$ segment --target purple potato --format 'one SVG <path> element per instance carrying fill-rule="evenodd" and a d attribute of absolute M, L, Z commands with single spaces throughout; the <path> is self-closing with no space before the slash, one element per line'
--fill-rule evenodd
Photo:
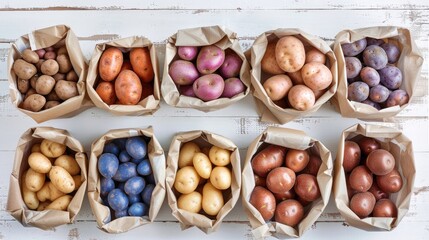
<path fill-rule="evenodd" d="M 194 46 L 179 46 L 177 51 L 180 58 L 184 60 L 191 61 L 195 59 L 198 53 L 198 47 Z"/>
<path fill-rule="evenodd" d="M 341 46 L 344 56 L 348 57 L 352 57 L 357 55 L 363 51 L 364 51 L 367 45 L 367 42 L 365 38 L 364 38 L 357 41 L 350 43 L 345 43 L 341 45 Z"/>
<path fill-rule="evenodd" d="M 236 53 L 232 51 L 228 51 L 225 56 L 225 59 L 219 69 L 219 74 L 225 79 L 236 77 L 239 75 L 243 61 Z"/>
<path fill-rule="evenodd" d="M 147 215 L 148 213 L 149 208 L 143 203 L 139 202 L 131 205 L 128 210 L 128 214 L 131 216 L 136 216 L 141 217 Z"/>
<path fill-rule="evenodd" d="M 143 177 L 136 176 L 129 179 L 125 182 L 124 188 L 124 192 L 128 195 L 136 195 L 141 193 L 145 187 L 146 186 L 146 182 Z"/>
<path fill-rule="evenodd" d="M 196 96 L 193 89 L 193 85 L 181 85 L 180 87 L 179 85 L 179 90 L 180 94 L 190 97 L 196 97 Z"/>
<path fill-rule="evenodd" d="M 147 144 L 145 140 L 141 137 L 139 136 L 135 136 L 137 137 L 131 137 L 127 139 L 125 147 L 127 152 L 132 158 L 137 159 L 141 159 L 145 157 L 147 153 Z"/>
<path fill-rule="evenodd" d="M 348 86 L 348 99 L 351 101 L 361 102 L 367 99 L 369 95 L 369 87 L 366 83 L 359 81 L 353 83 Z"/>
<path fill-rule="evenodd" d="M 115 211 L 119 211 L 123 210 L 127 208 L 129 203 L 127 195 L 121 190 L 119 189 L 114 189 L 108 193 L 108 202 L 110 207 Z"/>
<path fill-rule="evenodd" d="M 366 48 L 363 53 L 363 61 L 365 65 L 373 68 L 377 70 L 379 70 L 387 66 L 388 60 L 387 55 L 383 48 L 380 47 L 375 45 L 371 45 Z"/>
<path fill-rule="evenodd" d="M 194 64 L 188 61 L 182 60 L 175 60 L 170 66 L 169 70 L 169 74 L 174 82 L 179 85 L 189 85 L 193 83 L 199 76 L 199 74 Z"/>
<path fill-rule="evenodd" d="M 151 167 L 149 159 L 145 159 L 137 165 L 137 173 L 142 176 L 146 176 L 151 174 L 152 172 L 152 167 Z"/>
<path fill-rule="evenodd" d="M 247 88 L 245 86 L 239 78 L 229 78 L 224 81 L 225 86 L 222 94 L 221 97 L 230 98 L 231 98 L 240 93 L 245 92 L 243 91 Z"/>
<path fill-rule="evenodd" d="M 120 182 L 125 182 L 129 179 L 133 177 L 137 176 L 136 166 L 137 165 L 131 162 L 126 162 L 120 164 L 118 169 L 116 173 L 112 178 L 113 178 L 113 180 Z"/>
<path fill-rule="evenodd" d="M 350 79 L 354 78 L 358 76 L 362 68 L 362 64 L 358 58 L 354 57 L 347 57 L 345 58 L 346 70 L 347 78 Z"/>
<path fill-rule="evenodd" d="M 386 102 L 386 107 L 390 107 L 398 105 L 401 106 L 409 102 L 409 96 L 406 91 L 402 90 L 403 89 L 399 89 L 392 92 L 391 92 Z"/>
<path fill-rule="evenodd" d="M 371 106 L 377 109 L 378 110 L 382 109 L 381 108 L 381 106 L 379 104 L 372 101 L 368 99 L 365 100 L 360 103 L 363 103 Z"/>
<path fill-rule="evenodd" d="M 366 38 L 367 40 L 367 46 L 374 45 L 380 46 L 381 45 L 385 42 L 384 41 L 383 39 L 377 39 L 368 37 Z"/>
<path fill-rule="evenodd" d="M 374 102 L 379 103 L 385 102 L 387 99 L 390 93 L 390 92 L 387 88 L 382 85 L 379 85 L 372 87 L 370 90 L 369 98 Z"/>
<path fill-rule="evenodd" d="M 109 153 L 104 153 L 102 154 L 101 154 L 98 160 L 97 167 L 98 165 L 98 170 L 101 175 L 106 178 L 111 178 L 116 174 L 119 167 L 119 161 L 115 154 Z"/>
<path fill-rule="evenodd" d="M 361 69 L 360 76 L 363 82 L 365 82 L 370 87 L 372 87 L 378 85 L 380 82 L 380 76 L 378 72 L 373 68 L 369 67 L 365 67 Z"/>
<path fill-rule="evenodd" d="M 382 83 L 383 85 L 391 90 L 395 90 L 397 89 L 401 86 L 402 82 L 402 73 L 400 69 L 394 66 L 390 65 L 389 65 L 384 68 L 380 70 L 379 71 L 381 85 Z"/>
<path fill-rule="evenodd" d="M 221 66 L 225 59 L 225 51 L 220 48 L 214 45 L 210 45 L 208 46 L 204 46 L 200 51 L 197 57 L 197 61 L 196 64 L 198 71 L 202 74 L 209 74 L 213 73 Z"/>
<path fill-rule="evenodd" d="M 209 74 L 201 77 L 196 80 L 193 85 L 194 92 L 198 98 L 199 98 L 204 101 L 210 101 L 216 99 L 220 97 L 224 89 L 224 81 L 222 77 L 220 75 L 216 74 Z"/>
<path fill-rule="evenodd" d="M 396 63 L 398 60 L 401 52 L 398 46 L 392 43 L 385 43 L 381 45 L 381 49 L 382 47 L 385 51 L 387 55 L 388 61 L 388 63 Z"/>

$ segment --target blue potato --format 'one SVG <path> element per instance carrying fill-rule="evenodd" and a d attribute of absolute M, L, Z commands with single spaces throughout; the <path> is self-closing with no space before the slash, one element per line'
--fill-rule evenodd
<path fill-rule="evenodd" d="M 133 177 L 127 180 L 124 187 L 124 190 L 127 195 L 136 195 L 141 193 L 145 187 L 146 186 L 146 182 L 145 181 L 142 177 L 136 176 L 137 177 Z"/>
<path fill-rule="evenodd" d="M 147 184 L 147 186 L 146 186 L 141 194 L 142 199 L 145 204 L 150 205 L 152 194 L 155 187 L 155 185 L 153 184 Z"/>
<path fill-rule="evenodd" d="M 128 213 L 128 209 L 123 209 L 125 210 L 117 211 L 114 212 L 115 218 L 119 218 L 127 216 L 129 216 Z"/>
<path fill-rule="evenodd" d="M 147 159 L 145 159 L 137 165 L 137 170 L 138 174 L 143 175 L 141 176 L 146 176 L 151 174 L 152 173 L 152 169 L 150 163 L 151 162 Z"/>
<path fill-rule="evenodd" d="M 128 195 L 129 203 L 131 205 L 137 202 L 142 202 L 142 199 L 140 194 L 136 194 L 138 195 Z"/>
<path fill-rule="evenodd" d="M 115 211 L 119 211 L 123 210 L 127 208 L 129 204 L 129 201 L 127 196 L 122 190 L 118 189 L 114 189 L 108 194 L 108 198 L 109 206 Z"/>
<path fill-rule="evenodd" d="M 147 145 L 144 139 L 140 137 L 130 137 L 132 138 L 128 138 L 128 139 L 125 146 L 126 150 L 131 157 L 135 159 L 140 159 L 145 157 L 147 153 Z"/>
<path fill-rule="evenodd" d="M 131 157 L 127 152 L 128 151 L 124 150 L 119 153 L 119 157 L 118 158 L 120 162 L 127 162 L 131 161 L 132 158 Z"/>
<path fill-rule="evenodd" d="M 151 184 L 156 184 L 155 178 L 153 173 L 147 176 L 146 177 L 147 182 Z"/>
<path fill-rule="evenodd" d="M 101 154 L 98 160 L 98 170 L 101 175 L 106 178 L 112 178 L 116 173 L 118 169 L 119 165 L 119 161 L 117 157 L 114 154 L 110 153 L 105 153 Z"/>
<path fill-rule="evenodd" d="M 115 144 L 112 142 L 105 144 L 104 148 L 103 149 L 103 153 L 111 153 L 117 156 L 119 155 L 120 151 L 119 147 Z"/>
<path fill-rule="evenodd" d="M 379 71 L 381 84 L 390 89 L 390 90 L 394 90 L 398 89 L 401 85 L 403 80 L 402 73 L 400 69 L 394 66 L 390 65 L 389 65 L 384 68 L 380 70 Z"/>
<path fill-rule="evenodd" d="M 113 177 L 113 180 L 121 182 L 124 182 L 133 177 L 137 175 L 136 166 L 137 165 L 131 162 L 125 162 L 127 163 L 122 163 L 120 164 L 116 173 Z"/>
<path fill-rule="evenodd" d="M 128 212 L 129 216 L 139 216 L 139 217 L 147 215 L 148 213 L 149 208 L 144 203 L 138 202 L 133 204 L 129 207 Z"/>
<path fill-rule="evenodd" d="M 111 178 L 107 178 L 101 177 L 100 180 L 100 194 L 102 197 L 107 196 L 109 192 L 115 188 L 115 183 Z"/>
<path fill-rule="evenodd" d="M 120 150 L 124 150 L 125 149 L 125 145 L 128 138 L 117 138 L 119 139 L 114 139 L 112 142 L 119 147 Z"/>
<path fill-rule="evenodd" d="M 140 158 L 142 159 L 131 159 L 131 162 L 135 163 L 137 165 L 142 162 L 145 158 Z"/>

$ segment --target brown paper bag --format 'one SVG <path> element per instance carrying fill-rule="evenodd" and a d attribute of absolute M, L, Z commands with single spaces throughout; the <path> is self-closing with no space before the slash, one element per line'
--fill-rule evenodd
<path fill-rule="evenodd" d="M 10 181 L 7 205 L 7 211 L 18 221 L 25 226 L 34 226 L 46 230 L 65 224 L 73 222 L 77 215 L 81 207 L 86 192 L 87 174 L 87 158 L 84 152 L 83 146 L 65 130 L 48 127 L 32 128 L 24 132 L 20 139 L 16 150 L 14 164 L 11 176 Z M 46 139 L 66 145 L 70 149 L 75 152 L 74 156 L 81 170 L 82 184 L 76 192 L 71 202 L 66 211 L 51 210 L 39 211 L 30 210 L 24 202 L 21 192 L 21 181 L 22 175 L 29 167 L 27 160 L 31 152 L 31 148 L 35 143 L 39 143 L 44 139 Z"/>
<path fill-rule="evenodd" d="M 385 120 L 396 115 L 406 107 L 408 103 L 401 106 L 397 106 L 386 108 L 379 110 L 367 104 L 347 100 L 348 90 L 348 85 L 346 71 L 345 61 L 340 44 L 354 42 L 363 38 L 368 37 L 379 39 L 383 39 L 387 42 L 391 42 L 398 45 L 401 51 L 400 57 L 397 63 L 393 64 L 402 71 L 403 77 L 403 81 L 400 88 L 406 91 L 410 97 L 410 103 L 414 93 L 417 81 L 423 62 L 423 57 L 413 39 L 409 30 L 401 27 L 385 26 L 381 26 L 350 30 L 344 30 L 337 34 L 333 48 L 338 61 L 338 90 L 332 101 L 343 117 L 377 120 Z"/>
<path fill-rule="evenodd" d="M 416 171 L 414 161 L 413 149 L 411 140 L 404 136 L 401 131 L 393 128 L 383 126 L 366 124 L 357 124 L 345 130 L 344 130 L 340 139 L 335 166 L 334 192 L 336 205 L 343 218 L 352 226 L 369 231 L 392 230 L 397 226 L 409 210 Z M 398 193 L 390 194 L 390 198 L 398 208 L 398 218 L 382 218 L 368 217 L 361 220 L 349 207 L 349 200 L 347 191 L 345 173 L 342 166 L 343 162 L 344 145 L 344 141 L 352 139 L 355 140 L 363 136 L 375 138 L 381 143 L 381 148 L 388 150 L 395 158 L 396 162 L 395 168 L 400 172 L 403 180 L 403 187 Z"/>
<path fill-rule="evenodd" d="M 330 197 L 333 178 L 333 164 L 330 151 L 319 141 L 307 135 L 301 131 L 286 128 L 272 127 L 268 127 L 265 131 L 258 136 L 250 145 L 247 152 L 242 175 L 242 198 L 243 206 L 253 229 L 252 232 L 256 238 L 261 238 L 269 236 L 273 236 L 277 238 L 294 237 L 299 237 L 314 224 L 327 205 Z M 318 172 L 317 179 L 322 197 L 305 207 L 305 214 L 303 219 L 295 228 L 273 221 L 265 222 L 258 210 L 249 202 L 251 194 L 255 186 L 254 175 L 253 170 L 251 165 L 251 161 L 254 155 L 261 150 L 260 146 L 265 143 L 272 144 L 294 149 L 298 149 L 302 150 L 311 148 L 312 153 L 319 154 L 322 162 Z"/>
<path fill-rule="evenodd" d="M 168 203 L 172 211 L 174 217 L 179 220 L 182 230 L 195 226 L 207 234 L 216 231 L 224 218 L 233 208 L 238 200 L 240 194 L 241 182 L 241 169 L 239 151 L 237 146 L 230 140 L 222 136 L 206 131 L 191 131 L 189 132 L 179 133 L 175 135 L 171 143 L 167 159 L 166 184 Z M 232 151 L 231 157 L 232 175 L 231 189 L 227 191 L 223 191 L 224 199 L 225 204 L 213 220 L 205 215 L 193 213 L 178 208 L 177 203 L 178 195 L 175 194 L 174 186 L 174 182 L 178 168 L 178 162 L 179 152 L 182 144 L 190 141 L 194 141 L 201 147 L 209 147 L 213 145 Z"/>
<path fill-rule="evenodd" d="M 177 107 L 188 108 L 194 108 L 201 111 L 207 112 L 217 110 L 233 104 L 233 103 L 242 99 L 250 92 L 250 77 L 249 75 L 250 67 L 241 49 L 239 42 L 235 33 L 229 30 L 219 26 L 211 26 L 209 27 L 205 27 L 186 29 L 180 30 L 168 39 L 168 43 L 166 45 L 165 62 L 163 72 L 163 77 L 161 89 L 163 97 L 167 104 Z M 244 93 L 239 94 L 231 98 L 221 98 L 211 101 L 205 102 L 197 98 L 181 95 L 172 79 L 168 73 L 170 63 L 176 59 L 177 46 L 200 46 L 211 45 L 214 44 L 224 50 L 228 48 L 232 49 L 243 61 L 243 62 L 240 72 L 240 79 L 247 88 Z"/>
<path fill-rule="evenodd" d="M 154 221 L 163 203 L 165 196 L 165 160 L 164 151 L 153 133 L 153 129 L 150 127 L 145 129 L 121 129 L 111 130 L 92 143 L 88 173 L 88 197 L 90 205 L 97 222 L 99 228 L 104 231 L 110 233 L 122 233 L 142 225 L 148 224 Z M 105 144 L 114 139 L 132 137 L 135 136 L 144 136 L 150 138 L 148 145 L 148 157 L 155 177 L 156 185 L 153 191 L 149 211 L 149 217 L 124 217 L 116 219 L 112 221 L 111 211 L 108 207 L 102 204 L 102 200 L 100 196 L 100 176 L 97 168 L 98 158 L 102 153 Z"/>
<path fill-rule="evenodd" d="M 134 37 L 123 38 L 104 43 L 97 44 L 91 59 L 88 70 L 87 84 L 86 89 L 87 87 L 88 94 L 92 101 L 97 107 L 105 110 L 117 115 L 134 115 L 132 116 L 141 115 L 152 114 L 159 108 L 160 98 L 160 79 L 158 69 L 158 65 L 155 46 L 148 38 L 134 36 Z M 119 47 L 123 53 L 129 52 L 132 48 L 145 47 L 149 48 L 151 60 L 154 72 L 154 76 L 153 85 L 154 85 L 153 94 L 143 99 L 137 105 L 123 105 L 117 104 L 109 105 L 102 101 L 95 89 L 99 80 L 98 75 L 98 62 L 104 50 L 109 47 Z"/>
<path fill-rule="evenodd" d="M 90 99 L 85 97 L 86 93 L 85 84 L 87 69 L 86 59 L 84 57 L 80 48 L 79 42 L 73 31 L 68 26 L 62 25 L 58 25 L 52 27 L 36 30 L 19 38 L 15 43 L 13 43 L 9 51 L 8 62 L 8 77 L 11 101 L 19 110 L 32 118 L 38 123 L 52 119 L 62 117 L 70 117 L 84 110 L 91 105 Z M 14 61 L 19 58 L 21 58 L 21 52 L 30 47 L 33 50 L 60 45 L 65 45 L 66 46 L 73 68 L 79 77 L 77 84 L 79 95 L 65 101 L 58 106 L 45 110 L 34 112 L 20 108 L 20 104 L 24 101 L 24 97 L 18 90 L 16 81 L 17 77 L 12 69 Z"/>
<path fill-rule="evenodd" d="M 251 73 L 251 82 L 257 108 L 263 122 L 268 122 L 284 124 L 297 118 L 306 116 L 308 114 L 316 111 L 335 94 L 337 87 L 337 61 L 334 53 L 326 42 L 316 36 L 306 33 L 299 29 L 275 29 L 277 30 L 268 31 L 262 34 L 256 39 L 251 48 L 251 64 L 252 68 Z M 324 94 L 317 99 L 314 105 L 311 109 L 304 111 L 296 110 L 290 107 L 288 108 L 283 108 L 275 104 L 268 96 L 262 84 L 267 79 L 272 76 L 261 71 L 261 61 L 265 53 L 268 42 L 274 41 L 279 38 L 290 35 L 293 35 L 301 40 L 305 46 L 312 46 L 326 55 L 328 62 L 328 67 L 331 71 L 333 78 L 331 85 Z"/>

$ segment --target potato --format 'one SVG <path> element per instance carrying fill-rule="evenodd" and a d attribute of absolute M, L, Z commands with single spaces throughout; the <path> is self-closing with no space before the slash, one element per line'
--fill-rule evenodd
<path fill-rule="evenodd" d="M 31 87 L 30 80 L 26 80 L 20 79 L 19 78 L 15 81 L 17 81 L 17 87 L 20 93 L 25 94 L 30 88 Z"/>
<path fill-rule="evenodd" d="M 110 48 L 105 49 L 100 58 L 98 67 L 100 76 L 102 80 L 109 81 L 113 81 L 119 75 L 123 61 L 123 54 L 118 48 L 114 47 L 110 47 Z"/>
<path fill-rule="evenodd" d="M 289 102 L 293 108 L 300 111 L 304 111 L 309 109 L 314 106 L 315 100 L 315 96 L 312 90 L 309 88 L 303 85 L 295 85 L 297 86 L 293 86 L 289 92 L 288 97 Z"/>
<path fill-rule="evenodd" d="M 386 53 L 384 49 L 380 47 L 375 45 L 371 45 L 366 48 L 363 53 L 363 61 L 365 65 L 373 68 L 377 70 L 379 70 L 385 67 L 387 67 L 386 66 L 388 62 L 388 58 Z"/>
<path fill-rule="evenodd" d="M 35 88 L 37 93 L 42 95 L 46 95 L 50 93 L 54 87 L 56 83 L 55 79 L 52 77 L 47 75 L 43 75 L 39 77 L 36 82 L 36 88 Z"/>
<path fill-rule="evenodd" d="M 75 71 L 73 70 L 71 70 L 71 71 L 67 73 L 66 78 L 67 81 L 78 82 L 79 78 L 79 77 Z"/>
<path fill-rule="evenodd" d="M 33 210 L 37 209 L 39 205 L 39 201 L 37 197 L 36 192 L 34 192 L 30 190 L 26 187 L 26 184 L 22 184 L 22 193 L 24 202 L 28 208 Z"/>
<path fill-rule="evenodd" d="M 64 154 L 66 150 L 66 145 L 60 143 L 54 142 L 50 140 L 46 139 L 44 139 L 41 143 L 41 151 L 46 157 L 51 158 L 56 158 Z"/>
<path fill-rule="evenodd" d="M 369 97 L 371 101 L 378 103 L 382 103 L 386 101 L 388 99 L 390 92 L 387 88 L 382 85 L 377 85 L 371 88 L 370 87 Z"/>
<path fill-rule="evenodd" d="M 45 182 L 42 188 L 38 191 L 37 190 L 36 196 L 37 194 L 37 199 L 41 202 L 45 202 L 45 201 L 50 199 L 50 194 L 49 183 L 51 182 Z"/>
<path fill-rule="evenodd" d="M 58 56 L 61 55 L 68 55 L 68 52 L 66 46 L 63 46 L 59 48 L 58 49 L 56 52 Z"/>
<path fill-rule="evenodd" d="M 46 101 L 45 97 L 39 94 L 31 94 L 25 99 L 22 105 L 22 107 L 23 109 L 31 111 L 36 112 L 40 111 L 43 107 L 45 105 Z"/>
<path fill-rule="evenodd" d="M 51 182 L 50 181 L 48 186 L 49 188 L 49 196 L 50 196 L 49 200 L 52 201 L 53 201 L 65 195 L 65 193 L 61 192 L 58 188 L 54 187 L 56 186 Z"/>
<path fill-rule="evenodd" d="M 202 195 L 198 192 L 195 191 L 188 194 L 184 194 L 179 197 L 177 202 L 179 210 L 180 209 L 182 209 L 193 213 L 197 213 L 201 210 L 202 206 Z"/>
<path fill-rule="evenodd" d="M 187 194 L 193 192 L 197 187 L 200 180 L 200 177 L 193 166 L 187 166 L 178 170 L 176 176 L 174 183 L 174 186 L 177 191 L 183 194 Z"/>
<path fill-rule="evenodd" d="M 52 51 L 47 51 L 44 56 L 44 59 L 47 60 L 51 59 L 52 60 L 56 59 L 57 54 L 51 50 Z"/>
<path fill-rule="evenodd" d="M 360 77 L 364 83 L 365 82 L 369 87 L 373 87 L 379 84 L 380 82 L 380 76 L 378 72 L 374 69 L 370 67 L 363 67 L 360 72 Z"/>
<path fill-rule="evenodd" d="M 328 88 L 332 82 L 333 77 L 331 72 L 330 69 L 323 64 L 318 62 L 311 62 L 304 65 L 301 71 L 303 80 L 306 86 L 313 90 L 322 90 Z"/>
<path fill-rule="evenodd" d="M 35 65 L 36 68 L 38 72 L 41 72 L 41 68 L 42 64 L 46 61 L 44 59 L 40 59 Z"/>
<path fill-rule="evenodd" d="M 62 155 L 55 160 L 54 164 L 55 166 L 59 166 L 63 168 L 69 173 L 73 176 L 79 174 L 80 172 L 80 168 L 77 162 L 74 157 L 67 155 Z"/>
<path fill-rule="evenodd" d="M 59 65 L 58 64 L 55 60 L 51 59 L 47 59 L 49 60 L 44 61 L 41 66 L 41 72 L 46 75 L 52 76 L 57 73 L 58 73 L 59 69 Z"/>
<path fill-rule="evenodd" d="M 193 90 L 196 96 L 202 100 L 205 101 L 209 101 L 214 100 L 220 97 L 224 91 L 225 83 L 224 79 L 219 75 L 217 74 L 208 74 L 202 76 L 195 80 L 193 84 Z"/>
<path fill-rule="evenodd" d="M 401 106 L 409 102 L 409 96 L 405 90 L 399 89 L 390 93 L 388 98 L 386 102 L 386 107 L 390 107 L 398 105 Z"/>
<path fill-rule="evenodd" d="M 40 145 L 40 143 L 36 143 L 38 144 L 34 144 L 31 149 L 31 153 L 37 152 L 41 152 Z"/>
<path fill-rule="evenodd" d="M 142 86 L 141 82 L 139 78 L 133 71 L 129 70 L 125 70 L 120 73 L 115 81 L 115 92 L 120 104 L 129 105 L 133 105 L 137 104 L 140 100 L 142 93 Z"/>
<path fill-rule="evenodd" d="M 46 207 L 52 202 L 50 201 L 46 201 L 44 202 L 40 202 L 38 207 L 37 210 L 38 211 L 42 211 L 46 210 Z"/>
<path fill-rule="evenodd" d="M 274 101 L 277 101 L 284 98 L 285 97 L 292 86 L 293 85 L 291 80 L 290 77 L 284 74 L 280 74 L 282 75 L 276 75 L 269 78 L 264 82 L 263 86 L 269 98 Z"/>
<path fill-rule="evenodd" d="M 392 63 L 390 64 L 396 63 L 399 59 L 401 52 L 401 51 L 398 46 L 392 43 L 384 43 L 379 46 L 384 49 L 387 55 L 388 59 L 388 63 Z"/>
<path fill-rule="evenodd" d="M 209 178 L 212 171 L 212 165 L 208 157 L 204 153 L 200 153 L 200 152 L 194 154 L 192 162 L 193 162 L 193 166 L 194 166 L 197 172 L 201 178 L 207 179 Z"/>
<path fill-rule="evenodd" d="M 214 216 L 218 214 L 218 213 L 224 205 L 224 201 L 223 196 L 221 191 L 215 188 L 212 184 L 208 182 L 208 183 L 205 184 L 203 188 L 202 207 L 205 213 L 209 215 Z"/>
<path fill-rule="evenodd" d="M 346 73 L 348 79 L 350 79 L 354 78 L 358 76 L 362 68 L 362 64 L 358 58 L 354 57 L 345 57 Z"/>
<path fill-rule="evenodd" d="M 187 142 L 183 144 L 180 149 L 178 163 L 179 168 L 182 168 L 186 166 L 192 166 L 193 162 L 193 158 L 195 153 L 201 152 L 200 148 L 199 147 L 196 143 L 192 142 Z"/>
<path fill-rule="evenodd" d="M 44 109 L 49 109 L 54 107 L 60 105 L 60 102 L 56 101 L 47 101 L 43 108 Z"/>
<path fill-rule="evenodd" d="M 209 152 L 209 158 L 212 163 L 217 166 L 224 166 L 228 165 L 231 161 L 230 157 L 231 153 L 229 150 L 220 148 L 216 146 L 212 146 Z"/>
<path fill-rule="evenodd" d="M 348 100 L 353 101 L 359 102 L 363 101 L 367 99 L 369 95 L 369 87 L 366 83 L 359 81 L 358 81 L 351 83 L 348 87 L 348 94 L 347 96 Z"/>
<path fill-rule="evenodd" d="M 221 66 L 225 59 L 225 51 L 222 49 L 214 45 L 210 45 L 206 46 L 203 46 L 200 50 L 197 57 L 196 64 L 198 71 L 203 75 L 215 73 L 214 72 Z"/>
<path fill-rule="evenodd" d="M 53 166 L 50 172 L 49 173 L 49 179 L 50 177 L 52 183 L 57 189 L 66 194 L 71 192 L 74 191 L 75 185 L 75 184 L 71 175 L 63 168 L 59 166 Z"/>
<path fill-rule="evenodd" d="M 260 186 L 256 186 L 252 192 L 249 201 L 260 213 L 262 217 L 265 221 L 268 221 L 274 217 L 276 206 L 276 201 L 274 195 L 270 191 L 265 188 Z"/>
<path fill-rule="evenodd" d="M 30 168 L 29 168 L 25 177 L 25 184 L 27 188 L 31 191 L 36 192 L 40 190 L 43 186 L 45 182 L 45 174 L 39 173 Z"/>
<path fill-rule="evenodd" d="M 20 79 L 27 80 L 29 79 L 37 73 L 37 70 L 35 66 L 21 59 L 17 59 L 14 63 L 12 68 L 15 73 Z"/>
<path fill-rule="evenodd" d="M 293 36 L 286 36 L 281 38 L 280 38 L 276 45 L 275 53 L 276 55 L 276 60 L 279 67 L 286 72 L 295 72 L 301 69 L 305 62 L 305 51 L 303 43 L 297 38 Z"/>
<path fill-rule="evenodd" d="M 76 83 L 64 80 L 59 80 L 55 86 L 55 91 L 58 96 L 60 99 L 65 101 L 66 100 L 79 95 Z"/>
<path fill-rule="evenodd" d="M 284 147 L 276 145 L 269 145 L 269 146 L 265 148 L 254 156 L 251 161 L 252 168 L 254 173 L 260 177 L 261 177 L 265 178 L 269 172 L 273 169 L 277 167 L 279 167 L 284 163 L 287 149 Z"/>
<path fill-rule="evenodd" d="M 116 101 L 116 95 L 114 86 L 113 82 L 109 82 L 103 81 L 97 85 L 96 91 L 99 96 L 102 100 L 104 102 L 109 105 L 111 105 L 115 103 Z"/>
<path fill-rule="evenodd" d="M 135 72 L 142 82 L 149 82 L 153 81 L 154 76 L 154 72 L 151 60 L 150 55 L 149 49 L 146 47 L 142 48 L 134 48 L 129 52 L 130 61 L 133 71 Z"/>
<path fill-rule="evenodd" d="M 75 183 L 75 189 L 74 189 L 75 191 L 79 189 L 79 188 L 82 184 L 83 183 L 81 175 L 74 175 L 76 176 L 72 176 L 73 180 Z"/>
<path fill-rule="evenodd" d="M 31 63 L 35 64 L 39 61 L 39 57 L 38 54 L 32 51 L 30 50 L 32 49 L 25 49 L 22 53 L 22 55 L 21 53 L 23 59 L 29 63 Z"/>
<path fill-rule="evenodd" d="M 174 82 L 175 84 L 184 86 L 192 84 L 200 75 L 194 64 L 192 62 L 183 60 L 175 60 L 170 64 L 168 73 Z"/>
<path fill-rule="evenodd" d="M 401 70 L 397 67 L 392 65 L 389 65 L 379 71 L 381 85 L 382 83 L 383 85 L 391 90 L 395 90 L 399 88 L 402 84 L 403 78 Z"/>
<path fill-rule="evenodd" d="M 66 211 L 72 199 L 72 196 L 68 195 L 65 195 L 57 199 L 50 204 L 46 207 L 46 210 L 55 210 Z"/>
<path fill-rule="evenodd" d="M 261 68 L 264 72 L 275 75 L 284 73 L 284 72 L 278 65 L 276 60 L 276 56 L 275 54 L 277 41 L 272 41 L 270 42 L 269 42 L 266 48 L 265 53 L 261 61 Z"/>
<path fill-rule="evenodd" d="M 52 91 L 46 96 L 46 100 L 49 101 L 58 101 L 58 102 L 62 101 L 58 96 L 55 91 L 56 90 Z"/>
<path fill-rule="evenodd" d="M 314 62 L 319 62 L 317 63 L 325 64 L 326 60 L 326 58 L 325 54 L 324 54 L 317 49 L 312 47 L 311 49 L 306 52 L 306 56 L 305 63 Z"/>
<path fill-rule="evenodd" d="M 35 171 L 39 173 L 43 173 L 44 174 L 49 172 L 52 166 L 51 162 L 46 156 L 39 152 L 34 152 L 29 155 L 28 160 L 29 166 Z"/>
<path fill-rule="evenodd" d="M 341 44 L 341 46 L 344 56 L 348 57 L 352 57 L 356 56 L 363 51 L 364 51 L 367 45 L 367 41 L 366 38 L 362 38 L 364 39 L 361 39 L 351 43 L 347 43 Z"/>
<path fill-rule="evenodd" d="M 64 80 L 66 79 L 66 75 L 62 73 L 56 73 L 56 74 L 52 76 L 55 80 L 55 81 Z"/>
<path fill-rule="evenodd" d="M 229 188 L 231 185 L 231 171 L 226 167 L 215 167 L 212 171 L 211 175 L 210 176 L 210 183 L 216 188 L 220 190 L 224 190 Z"/>
<path fill-rule="evenodd" d="M 59 52 L 56 60 L 59 66 L 59 72 L 65 74 L 72 70 L 73 67 L 69 57 L 67 54 L 61 54 L 60 56 Z"/>
<path fill-rule="evenodd" d="M 286 74 L 290 77 L 290 78 L 292 81 L 293 85 L 301 85 L 299 84 L 303 85 L 304 83 L 303 79 L 302 78 L 301 70 L 300 70 L 296 72 L 290 72 Z"/>

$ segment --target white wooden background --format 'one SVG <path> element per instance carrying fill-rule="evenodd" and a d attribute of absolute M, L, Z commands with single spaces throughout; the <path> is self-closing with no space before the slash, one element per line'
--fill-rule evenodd
<path fill-rule="evenodd" d="M 5 211 L 9 178 L 12 167 L 16 144 L 21 134 L 29 128 L 37 125 L 34 121 L 14 108 L 9 99 L 6 66 L 7 53 L 11 42 L 32 30 L 59 24 L 69 24 L 79 38 L 85 56 L 89 59 L 96 43 L 134 35 L 145 35 L 159 46 L 160 67 L 163 66 L 163 42 L 178 29 L 211 25 L 223 25 L 238 33 L 244 51 L 249 48 L 256 36 L 265 31 L 277 28 L 300 28 L 332 42 L 336 33 L 344 29 L 381 25 L 398 25 L 410 28 L 426 60 L 418 82 L 418 91 L 410 106 L 397 117 L 394 122 L 382 124 L 399 128 L 414 141 L 417 175 L 410 210 L 397 229 L 391 232 L 367 232 L 350 227 L 343 221 L 332 201 L 317 223 L 305 233 L 302 239 L 404 239 L 429 239 L 429 178 L 427 172 L 429 168 L 428 74 L 429 56 L 429 2 L 425 0 L 352 0 L 330 0 L 322 1 L 300 0 L 272 0 L 256 1 L 244 0 L 230 1 L 226 0 L 208 1 L 171 0 L 167 1 L 144 1 L 138 0 L 122 1 L 86 0 L 66 1 L 0 0 L 0 204 L 0 239 L 190 239 L 252 239 L 250 228 L 240 202 L 224 221 L 218 232 L 207 235 L 195 228 L 181 231 L 179 225 L 171 215 L 168 205 L 164 205 L 155 223 L 141 227 L 123 234 L 110 235 L 98 230 L 86 198 L 75 223 L 59 227 L 54 231 L 45 231 L 34 228 L 24 228 Z M 204 113 L 189 109 L 175 109 L 162 102 L 161 107 L 153 116 L 137 117 L 115 117 L 94 107 L 72 118 L 48 121 L 38 126 L 51 126 L 66 129 L 83 144 L 88 152 L 91 142 L 110 129 L 116 128 L 153 126 L 158 139 L 167 153 L 172 136 L 177 132 L 198 129 L 205 129 L 228 137 L 240 147 L 243 160 L 248 144 L 268 125 L 259 122 L 252 97 L 248 96 L 245 100 L 225 109 L 209 113 Z M 316 113 L 283 126 L 303 130 L 322 141 L 335 156 L 339 137 L 343 129 L 361 121 L 342 118 L 335 110 L 329 102 Z"/>

